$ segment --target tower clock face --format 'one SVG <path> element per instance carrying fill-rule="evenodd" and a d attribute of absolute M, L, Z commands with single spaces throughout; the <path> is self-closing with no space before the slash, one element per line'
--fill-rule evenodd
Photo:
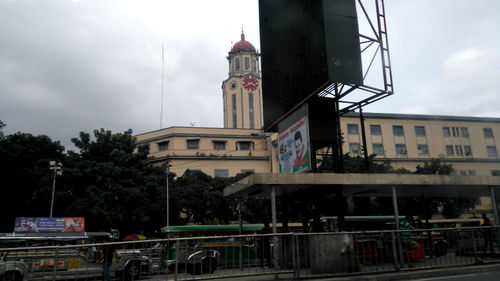
<path fill-rule="evenodd" d="M 243 79 L 243 86 L 246 90 L 251 91 L 255 91 L 258 87 L 259 83 L 257 79 L 256 78 L 251 76 L 248 76 Z"/>

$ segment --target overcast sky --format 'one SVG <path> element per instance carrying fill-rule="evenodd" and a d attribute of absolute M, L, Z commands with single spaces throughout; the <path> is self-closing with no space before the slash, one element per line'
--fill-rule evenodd
<path fill-rule="evenodd" d="M 80 131 L 91 132 L 100 128 L 120 132 L 131 128 L 135 134 L 159 129 L 162 85 L 162 43 L 164 47 L 164 103 L 163 126 L 188 126 L 221 127 L 223 123 L 221 83 L 227 78 L 228 70 L 227 56 L 232 44 L 239 41 L 242 25 L 247 39 L 259 50 L 258 0 L 193 0 L 133 1 L 119 0 L 71 1 L 67 0 L 21 1 L 0 0 L 0 120 L 7 124 L 3 131 L 7 134 L 18 132 L 47 135 L 69 148 L 71 138 L 77 136 Z M 500 117 L 500 0 L 385 0 L 395 91 L 394 95 L 365 108 L 365 112 L 382 112 Z M 374 0 L 363 0 L 370 4 Z"/>

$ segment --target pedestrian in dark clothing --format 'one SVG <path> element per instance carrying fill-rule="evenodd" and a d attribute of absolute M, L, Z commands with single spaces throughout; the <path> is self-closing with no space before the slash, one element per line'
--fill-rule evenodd
<path fill-rule="evenodd" d="M 491 224 L 490 219 L 487 217 L 485 213 L 481 213 L 481 219 L 480 226 L 484 226 L 489 228 L 484 228 L 483 232 L 484 238 L 484 254 L 486 254 L 489 248 L 490 252 L 490 253 L 493 257 L 494 252 L 493 237 L 491 230 L 492 229 L 488 227 L 492 225 Z"/>
<path fill-rule="evenodd" d="M 110 281 L 112 281 L 111 273 L 110 269 L 113 262 L 113 259 L 115 250 L 115 246 L 110 244 L 108 245 L 104 245 L 102 249 L 101 247 L 100 254 L 100 260 L 103 262 L 104 272 L 103 280 Z M 104 243 L 110 242 L 106 240 L 105 239 Z"/>

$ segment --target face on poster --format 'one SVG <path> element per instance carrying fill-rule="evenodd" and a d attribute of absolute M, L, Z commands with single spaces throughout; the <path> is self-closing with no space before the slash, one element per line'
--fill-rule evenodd
<path fill-rule="evenodd" d="M 279 152 L 280 172 L 283 173 L 302 173 L 310 170 L 310 158 L 308 121 L 306 116 L 304 116 L 285 130 L 279 134 L 278 141 Z"/>

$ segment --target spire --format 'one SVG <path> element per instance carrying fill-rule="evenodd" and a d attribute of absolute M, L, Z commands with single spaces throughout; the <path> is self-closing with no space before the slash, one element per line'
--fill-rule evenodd
<path fill-rule="evenodd" d="M 243 27 L 243 23 L 242 25 L 242 30 L 241 37 L 241 41 L 245 41 L 245 37 Z"/>

